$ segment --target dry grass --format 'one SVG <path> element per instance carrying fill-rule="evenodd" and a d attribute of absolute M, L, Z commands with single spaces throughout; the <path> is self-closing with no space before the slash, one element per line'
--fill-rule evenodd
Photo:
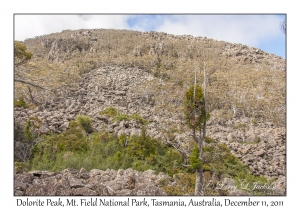
<path fill-rule="evenodd" d="M 234 117 L 246 117 L 261 122 L 269 121 L 277 125 L 284 126 L 286 121 L 285 117 L 286 89 L 285 72 L 279 70 L 268 59 L 261 59 L 253 63 L 240 60 L 233 57 L 226 57 L 223 52 L 229 43 L 216 41 L 199 37 L 195 38 L 188 36 L 176 36 L 153 32 L 145 33 L 135 31 L 98 29 L 89 31 L 85 30 L 69 31 L 37 37 L 33 39 L 25 40 L 26 48 L 33 53 L 33 58 L 30 63 L 18 70 L 24 71 L 29 78 L 50 89 L 65 87 L 76 84 L 81 74 L 106 65 L 117 65 L 137 67 L 150 72 L 159 79 L 147 84 L 141 84 L 147 86 L 146 90 L 155 95 L 156 109 L 166 109 L 172 112 L 181 112 L 183 94 L 193 82 L 195 67 L 198 72 L 198 82 L 203 83 L 203 71 L 204 61 L 206 61 L 207 83 L 207 99 L 209 111 L 222 110 L 218 120 L 232 112 Z M 23 85 L 15 84 L 16 97 L 22 96 L 29 99 L 27 87 Z M 33 93 L 41 102 L 56 95 L 46 94 L 40 90 L 35 89 Z M 136 90 L 143 94 L 141 90 L 145 90 L 142 86 Z M 285 62 L 283 59 L 277 62 Z"/>

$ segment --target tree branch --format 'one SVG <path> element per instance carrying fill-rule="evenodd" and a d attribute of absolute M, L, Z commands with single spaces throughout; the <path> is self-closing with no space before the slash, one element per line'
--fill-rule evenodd
<path fill-rule="evenodd" d="M 192 128 L 192 136 L 194 140 L 194 142 L 195 140 L 197 144 L 199 140 L 196 135 L 195 128 Z"/>
<path fill-rule="evenodd" d="M 175 149 L 183 155 L 185 164 L 183 165 L 187 165 L 188 161 L 188 155 L 182 150 L 178 148 L 180 147 L 174 146 L 176 145 L 170 142 L 171 141 L 166 141 L 166 145 L 174 147 Z"/>
<path fill-rule="evenodd" d="M 45 88 L 35 84 L 22 80 L 16 79 L 13 80 L 16 82 L 18 82 L 30 85 L 34 87 L 40 88 L 46 90 L 49 90 Z"/>

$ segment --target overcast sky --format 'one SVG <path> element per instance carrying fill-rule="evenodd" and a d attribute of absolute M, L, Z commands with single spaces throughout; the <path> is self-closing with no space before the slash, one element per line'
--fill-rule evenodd
<path fill-rule="evenodd" d="M 102 28 L 125 29 L 144 31 L 154 31 L 165 32 L 178 35 L 188 34 L 189 35 L 206 37 L 233 43 L 239 43 L 259 48 L 269 53 L 272 53 L 285 58 L 285 36 L 280 29 L 280 23 L 285 19 L 285 15 L 88 15 L 84 15 L 15 15 L 15 40 L 23 41 L 24 39 L 46 34 L 60 32 L 66 29 L 85 29 Z"/>

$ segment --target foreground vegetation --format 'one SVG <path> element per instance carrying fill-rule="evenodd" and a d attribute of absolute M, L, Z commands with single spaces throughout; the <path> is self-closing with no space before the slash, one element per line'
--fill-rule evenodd
<path fill-rule="evenodd" d="M 91 120 L 86 116 L 79 116 L 76 121 L 71 121 L 70 125 L 68 130 L 59 134 L 52 134 L 39 137 L 39 140 L 32 150 L 30 158 L 28 162 L 21 162 L 15 157 L 15 168 L 16 172 L 37 170 L 60 171 L 66 168 L 73 168 L 77 169 L 84 168 L 88 171 L 92 169 L 99 169 L 103 170 L 110 169 L 124 169 L 131 168 L 138 171 L 144 171 L 152 168 L 156 173 L 163 172 L 176 179 L 177 186 L 168 186 L 168 180 L 161 180 L 159 184 L 170 195 L 185 195 L 194 193 L 195 183 L 195 171 L 197 167 L 197 146 L 190 155 L 189 159 L 190 165 L 187 167 L 182 165 L 184 160 L 181 154 L 175 149 L 164 144 L 159 140 L 153 139 L 146 134 L 146 128 L 143 129 L 141 135 L 128 136 L 124 135 L 118 136 L 104 131 L 87 134 L 91 125 Z M 232 155 L 228 147 L 224 144 L 217 143 L 214 139 L 206 137 L 203 151 L 203 155 L 204 185 L 211 186 L 204 190 L 206 195 L 217 195 L 222 194 L 226 195 L 226 190 L 217 189 L 220 181 L 226 178 L 230 178 L 235 181 L 234 185 L 240 188 L 244 187 L 240 183 L 248 183 L 248 190 L 253 188 L 254 183 L 267 184 L 271 182 L 264 177 L 251 175 L 248 168 L 239 161 L 239 159 Z M 23 131 L 23 137 L 18 137 L 24 142 L 30 132 L 34 132 L 34 128 L 29 126 L 36 126 L 36 124 L 31 124 L 27 123 L 27 127 Z M 250 192 L 259 195 L 265 195 L 267 192 L 260 190 Z"/>

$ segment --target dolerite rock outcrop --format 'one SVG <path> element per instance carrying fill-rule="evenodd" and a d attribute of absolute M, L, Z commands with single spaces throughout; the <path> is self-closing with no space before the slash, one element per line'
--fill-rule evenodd
<path fill-rule="evenodd" d="M 130 169 L 125 170 L 121 169 L 117 171 L 108 169 L 106 171 L 94 169 L 89 172 L 89 173 L 83 168 L 79 170 L 71 169 L 65 169 L 60 172 L 34 171 L 32 172 L 14 175 L 14 195 L 17 196 L 113 196 L 163 196 L 168 194 L 158 186 L 159 180 L 168 176 L 162 173 L 156 176 L 154 171 L 150 170 L 144 172 L 140 172 Z"/>
<path fill-rule="evenodd" d="M 14 195 L 17 196 L 166 196 L 168 195 L 162 186 L 178 186 L 176 175 L 173 176 L 173 178 L 163 173 L 156 175 L 153 170 L 148 170 L 144 172 L 140 172 L 130 169 L 131 168 L 125 170 L 121 169 L 117 171 L 109 169 L 105 170 L 94 169 L 88 172 L 83 167 L 79 170 L 71 169 L 65 169 L 59 172 L 36 171 L 25 173 L 20 173 L 14 174 Z M 270 185 L 271 190 L 266 190 L 273 195 L 285 195 L 285 182 L 284 178 L 280 178 Z M 227 194 L 231 196 L 250 196 L 254 192 L 249 189 L 246 191 L 233 188 L 231 189 L 227 189 Z M 216 189 L 222 185 L 231 186 L 235 186 L 233 179 L 225 178 L 219 181 L 220 186 L 215 187 L 214 191 L 216 195 L 223 195 L 223 190 Z M 193 194 L 184 194 L 188 196 Z M 206 183 L 208 187 L 210 185 Z"/>
<path fill-rule="evenodd" d="M 286 64 L 284 60 L 280 57 L 273 54 L 267 53 L 257 48 L 251 47 L 245 45 L 239 44 L 235 44 L 227 43 L 226 47 L 223 50 L 222 54 L 226 56 L 228 58 L 243 64 L 260 64 L 256 66 L 258 69 L 263 67 L 264 65 L 269 66 L 271 66 L 271 69 L 274 70 L 286 71 Z"/>
<path fill-rule="evenodd" d="M 137 113 L 151 122 L 147 127 L 147 134 L 158 139 L 162 139 L 163 122 L 167 121 L 179 126 L 183 124 L 183 118 L 177 119 L 178 115 L 174 115 L 168 111 L 154 113 L 156 103 L 154 98 L 158 98 L 159 92 L 154 96 L 146 92 L 142 93 L 136 89 L 141 88 L 140 84 L 158 80 L 146 71 L 137 68 L 125 67 L 108 66 L 99 69 L 95 69 L 88 73 L 83 75 L 80 83 L 77 88 L 66 90 L 64 97 L 60 97 L 45 105 L 37 107 L 33 110 L 20 108 L 15 108 L 15 121 L 24 124 L 30 116 L 37 117 L 42 121 L 40 129 L 41 133 L 61 132 L 67 129 L 71 120 L 75 120 L 78 115 L 86 115 L 92 118 L 94 130 L 99 131 L 103 129 L 111 133 L 131 135 L 140 134 L 142 125 L 134 120 L 115 122 L 110 118 L 98 113 L 110 106 L 114 106 L 123 113 L 130 114 Z M 241 119 L 233 119 L 228 121 L 223 125 L 208 122 L 207 135 L 215 139 L 228 145 L 234 154 L 247 164 L 256 175 L 280 176 L 284 176 L 286 172 L 285 161 L 285 139 L 280 138 L 280 136 L 285 136 L 285 128 L 280 127 L 278 128 L 269 123 L 261 123 L 255 126 L 248 126 L 243 133 L 240 130 L 232 129 L 232 125 L 242 123 Z M 187 133 L 181 136 L 187 136 Z"/>
<path fill-rule="evenodd" d="M 134 120 L 114 122 L 112 118 L 99 114 L 106 108 L 112 106 L 126 114 L 130 114 L 137 113 L 149 121 L 147 128 L 147 134 L 158 139 L 163 139 L 162 129 L 165 121 L 172 125 L 181 126 L 184 124 L 184 118 L 167 110 L 161 111 L 157 108 L 157 98 L 163 98 L 160 92 L 154 93 L 146 90 L 144 84 L 151 82 L 158 85 L 165 85 L 146 71 L 141 69 L 122 66 L 106 66 L 82 75 L 82 78 L 77 88 L 70 89 L 66 89 L 61 96 L 50 102 L 32 109 L 14 108 L 15 121 L 24 124 L 31 116 L 36 117 L 41 120 L 40 132 L 45 134 L 48 133 L 58 133 L 67 130 L 71 120 L 75 120 L 78 115 L 86 115 L 91 117 L 93 127 L 95 131 L 105 130 L 112 133 L 129 135 L 140 134 L 142 127 L 143 126 Z M 219 142 L 224 143 L 231 149 L 232 153 L 241 159 L 251 170 L 256 175 L 263 175 L 282 179 L 285 186 L 286 162 L 285 134 L 287 130 L 283 127 L 277 127 L 270 123 L 259 123 L 253 126 L 249 123 L 240 119 L 233 118 L 224 124 L 219 124 L 208 121 L 207 135 L 215 139 Z M 250 124 L 242 131 L 238 129 L 233 129 L 233 125 L 236 125 L 240 123 Z M 188 130 L 181 135 L 182 144 L 187 141 L 186 136 L 189 136 Z"/>
<path fill-rule="evenodd" d="M 110 106 L 114 106 L 123 113 L 137 113 L 147 118 L 151 116 L 153 105 L 151 102 L 147 102 L 146 95 L 142 96 L 134 93 L 135 86 L 141 83 L 155 79 L 150 74 L 140 69 L 124 67 L 105 67 L 103 68 L 93 70 L 87 74 L 82 75 L 82 79 L 77 88 L 66 90 L 64 96 L 57 98 L 51 102 L 42 106 L 40 106 L 33 110 L 29 110 L 20 108 L 15 108 L 15 120 L 19 121 L 23 123 L 31 116 L 39 118 L 42 122 L 40 130 L 41 133 L 55 132 L 62 132 L 68 128 L 70 120 L 75 119 L 79 115 L 86 115 L 92 118 L 93 122 L 93 127 L 97 130 L 105 129 L 111 132 L 124 129 L 125 125 L 122 127 L 117 123 L 111 125 L 109 119 L 104 115 L 100 115 L 99 112 Z M 139 126 L 133 123 L 135 122 L 130 122 L 124 131 L 129 134 L 136 131 Z"/>
<path fill-rule="evenodd" d="M 213 138 L 220 142 L 224 143 L 230 148 L 232 153 L 237 157 L 241 159 L 244 164 L 248 165 L 253 174 L 258 175 L 265 175 L 271 177 L 276 177 L 285 176 L 286 172 L 286 143 L 285 128 L 276 128 L 271 125 L 266 124 L 262 124 L 262 125 L 250 128 L 245 132 L 242 133 L 238 131 L 235 131 L 227 127 L 214 125 L 208 129 L 208 135 Z"/>

